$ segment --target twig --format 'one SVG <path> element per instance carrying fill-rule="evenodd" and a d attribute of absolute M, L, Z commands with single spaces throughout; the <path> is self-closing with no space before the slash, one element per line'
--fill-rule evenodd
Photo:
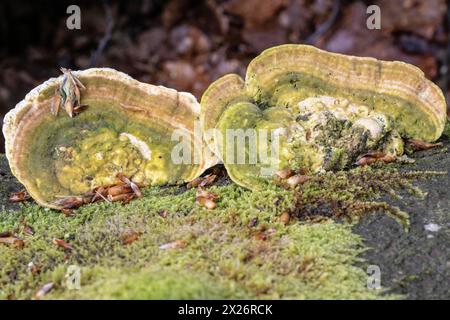
<path fill-rule="evenodd" d="M 103 0 L 103 4 L 105 11 L 105 19 L 107 23 L 106 29 L 104 34 L 98 45 L 97 49 L 92 55 L 90 61 L 90 67 L 94 67 L 97 66 L 99 60 L 112 36 L 112 32 L 114 27 L 114 20 L 110 4 L 107 0 Z"/>

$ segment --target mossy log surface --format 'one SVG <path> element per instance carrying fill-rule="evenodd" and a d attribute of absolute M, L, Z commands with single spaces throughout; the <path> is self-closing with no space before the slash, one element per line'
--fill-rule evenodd
<path fill-rule="evenodd" d="M 387 200 L 398 205 L 410 214 L 410 231 L 406 233 L 401 233 L 401 227 L 384 214 L 369 215 L 363 218 L 361 222 L 352 229 L 364 238 L 364 244 L 372 249 L 363 254 L 364 259 L 380 266 L 383 278 L 381 282 L 393 292 L 406 295 L 410 299 L 450 299 L 450 288 L 447 283 L 450 278 L 450 175 L 448 174 L 436 178 L 418 181 L 416 185 L 426 192 L 425 198 L 421 200 L 408 194 L 402 195 L 402 199 L 398 201 Z M 450 171 L 450 160 L 449 153 L 436 149 L 420 152 L 414 155 L 417 163 L 412 166 L 417 170 Z M 442 139 L 447 149 L 450 145 L 450 141 L 446 138 Z M 440 229 L 437 232 L 426 230 L 436 228 Z"/>
<path fill-rule="evenodd" d="M 0 244 L 0 299 L 31 299 L 42 286 L 52 281 L 53 289 L 43 297 L 49 299 L 78 298 L 127 298 L 138 299 L 179 298 L 184 299 L 219 298 L 283 298 L 306 299 L 335 298 L 377 299 L 381 298 L 432 299 L 450 299 L 447 281 L 450 276 L 450 174 L 446 174 L 419 180 L 415 183 L 425 194 L 423 199 L 399 189 L 396 201 L 386 196 L 385 201 L 410 214 L 410 230 L 406 234 L 400 224 L 382 212 L 363 216 L 357 223 L 328 220 L 314 223 L 291 219 L 288 226 L 280 222 L 280 214 L 292 206 L 291 192 L 270 189 L 259 192 L 248 191 L 223 178 L 208 190 L 221 195 L 216 209 L 208 210 L 195 203 L 195 190 L 188 190 L 184 187 L 155 187 L 144 190 L 144 198 L 133 201 L 127 205 L 103 203 L 92 204 L 77 210 L 74 217 L 67 217 L 56 211 L 41 208 L 33 203 L 13 204 L 8 201 L 9 194 L 22 188 L 11 175 L 5 157 L 0 155 L 0 232 L 11 231 L 26 242 L 22 249 Z M 447 171 L 450 166 L 450 158 L 445 148 L 414 153 L 415 163 L 401 166 L 400 170 L 426 170 Z M 69 290 L 64 278 L 69 264 L 81 267 L 81 290 Z M 368 290 L 367 285 L 367 265 L 379 265 L 383 290 Z M 53 238 L 63 239 L 74 247 L 68 251 L 52 244 Z M 125 246 L 122 239 L 131 232 L 138 234 L 138 240 Z M 23 230 L 23 220 L 34 229 L 35 235 L 27 235 Z M 32 261 L 40 270 L 33 274 L 28 265 Z M 443 140 L 447 148 L 450 141 Z"/>

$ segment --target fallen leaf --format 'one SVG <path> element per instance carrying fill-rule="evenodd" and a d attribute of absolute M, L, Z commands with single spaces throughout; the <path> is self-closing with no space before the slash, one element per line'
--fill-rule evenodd
<path fill-rule="evenodd" d="M 432 38 L 437 29 L 441 26 L 447 10 L 446 1 L 442 0 L 413 1 L 411 0 L 393 1 L 387 0 L 379 0 L 375 3 L 380 7 L 383 17 L 382 28 L 390 32 L 394 31 L 418 34 L 428 40 Z M 398 15 L 398 12 L 402 12 L 401 16 Z"/>
<path fill-rule="evenodd" d="M 282 179 L 286 179 L 289 178 L 295 174 L 295 171 L 289 168 L 281 170 L 275 172 L 275 175 Z"/>
<path fill-rule="evenodd" d="M 444 143 L 440 142 L 436 143 L 431 143 L 415 139 L 411 139 L 407 141 L 408 145 L 409 145 L 416 151 L 427 150 L 438 147 L 442 147 Z"/>
<path fill-rule="evenodd" d="M 109 202 L 111 201 L 107 198 L 107 196 L 108 190 L 103 187 L 101 187 L 94 191 L 94 193 L 95 193 L 91 200 L 91 203 L 101 200 L 103 200 Z"/>
<path fill-rule="evenodd" d="M 107 189 L 106 194 L 109 196 L 115 196 L 123 194 L 131 193 L 133 191 L 130 185 L 116 185 L 118 186 L 113 186 Z M 99 194 L 101 194 L 100 192 Z"/>
<path fill-rule="evenodd" d="M 127 203 L 132 200 L 135 196 L 135 194 L 131 193 L 127 193 L 129 194 L 121 194 L 114 196 L 108 195 L 108 199 L 110 202 L 114 202 L 121 201 L 125 203 Z"/>
<path fill-rule="evenodd" d="M 177 240 L 175 241 L 161 245 L 160 244 L 159 249 L 164 250 L 170 249 L 174 249 L 183 248 L 187 246 L 187 241 L 183 240 Z"/>
<path fill-rule="evenodd" d="M 412 20 L 403 15 L 400 20 L 398 15 L 394 12 L 389 13 L 381 6 L 382 17 L 382 28 L 376 32 L 370 31 L 360 26 L 365 26 L 368 16 L 366 12 L 368 6 L 361 1 L 355 1 L 347 6 L 343 11 L 337 28 L 320 43 L 315 43 L 315 45 L 329 51 L 360 56 L 369 56 L 383 60 L 400 60 L 417 66 L 424 71 L 428 78 L 432 79 L 437 75 L 438 67 L 436 56 L 431 54 L 422 55 L 414 54 L 409 54 L 397 45 L 397 37 L 391 33 L 398 32 L 399 25 L 398 21 L 403 19 L 402 25 L 408 24 L 412 30 L 421 32 L 426 29 L 417 28 L 411 24 Z M 412 15 L 420 16 L 417 11 L 411 10 Z M 393 1 L 388 1 L 394 6 L 399 6 Z M 414 3 L 416 1 L 404 0 L 404 2 Z M 390 14 L 390 17 L 384 18 L 386 14 Z M 424 32 L 429 35 L 429 31 Z"/>
<path fill-rule="evenodd" d="M 204 198 L 211 199 L 211 200 L 219 198 L 219 196 L 218 195 L 208 191 L 201 188 L 198 188 L 197 190 L 196 197 L 200 197 Z"/>
<path fill-rule="evenodd" d="M 5 231 L 0 233 L 0 238 L 7 237 L 9 237 L 13 235 L 13 233 L 9 231 Z"/>
<path fill-rule="evenodd" d="M 258 224 L 258 220 L 257 218 L 253 218 L 249 223 L 249 224 L 248 226 L 252 228 L 253 227 L 254 227 Z"/>
<path fill-rule="evenodd" d="M 267 236 L 265 232 L 260 230 L 256 231 L 253 235 L 253 239 L 256 240 L 261 241 L 265 241 L 267 238 Z"/>
<path fill-rule="evenodd" d="M 142 197 L 142 193 L 138 185 L 132 181 L 122 173 L 118 173 L 117 176 L 118 180 L 119 179 L 129 187 L 130 187 L 136 196 L 136 197 L 140 198 Z M 129 200 L 131 200 L 130 198 Z"/>
<path fill-rule="evenodd" d="M 18 192 L 11 193 L 9 199 L 12 202 L 22 202 L 26 201 L 30 199 L 30 197 L 27 192 L 26 190 L 22 190 Z"/>
<path fill-rule="evenodd" d="M 267 1 L 263 3 L 259 0 L 249 0 L 245 1 L 237 0 L 232 0 L 227 2 L 225 6 L 225 11 L 235 15 L 241 16 L 244 21 L 247 28 L 251 28 L 256 26 L 263 25 L 269 20 L 274 18 L 278 13 L 282 7 L 287 5 L 289 1 L 287 0 L 275 0 Z"/>
<path fill-rule="evenodd" d="M 64 208 L 60 210 L 65 216 L 70 217 L 74 216 L 75 214 L 75 212 L 71 209 L 64 209 Z"/>
<path fill-rule="evenodd" d="M 196 197 L 196 202 L 201 205 L 207 208 L 208 209 L 214 209 L 217 205 L 213 200 L 208 198 L 202 197 Z"/>
<path fill-rule="evenodd" d="M 71 118 L 83 110 L 86 106 L 81 104 L 81 95 L 80 90 L 84 90 L 85 87 L 80 81 L 72 72 L 70 69 L 60 68 L 61 72 L 63 73 L 63 77 L 61 82 L 59 85 L 59 94 L 61 98 L 59 102 L 63 104 L 64 108 L 67 113 Z M 56 116 L 59 109 L 56 105 L 51 107 L 51 112 Z M 58 99 L 54 98 L 52 103 L 57 103 Z"/>
<path fill-rule="evenodd" d="M 378 159 L 374 157 L 366 156 L 364 156 L 357 160 L 357 162 L 355 164 L 358 166 L 362 166 L 369 165 L 376 162 Z"/>
<path fill-rule="evenodd" d="M 137 198 L 141 198 L 142 197 L 142 193 L 138 185 L 132 182 L 131 183 L 130 185 L 133 191 Z"/>
<path fill-rule="evenodd" d="M 26 234 L 31 235 L 31 236 L 35 234 L 35 232 L 33 228 L 26 223 L 26 221 L 25 221 L 22 223 L 23 227 L 23 232 Z"/>
<path fill-rule="evenodd" d="M 378 151 L 374 151 L 366 154 L 365 154 L 358 159 L 355 164 L 359 166 L 363 166 L 372 164 L 378 161 L 381 161 L 385 163 L 390 163 L 396 161 L 396 157 L 395 156 Z"/>
<path fill-rule="evenodd" d="M 131 232 L 127 232 L 121 236 L 121 241 L 123 245 L 128 245 L 134 242 L 139 239 L 139 238 L 141 234 L 135 231 L 129 231 Z"/>
<path fill-rule="evenodd" d="M 280 221 L 284 224 L 287 225 L 289 223 L 290 219 L 290 214 L 288 212 L 284 212 L 280 217 Z"/>
<path fill-rule="evenodd" d="M 216 179 L 217 177 L 218 176 L 214 174 L 210 174 L 204 177 L 199 177 L 193 180 L 187 184 L 187 188 L 203 187 L 211 185 Z"/>
<path fill-rule="evenodd" d="M 166 218 L 168 216 L 168 212 L 167 210 L 163 210 L 163 211 L 158 212 L 159 216 L 164 217 L 162 218 Z"/>
<path fill-rule="evenodd" d="M 186 187 L 189 189 L 191 188 L 195 188 L 199 186 L 203 179 L 202 177 L 198 177 L 194 179 L 188 183 Z"/>
<path fill-rule="evenodd" d="M 53 238 L 52 243 L 57 246 L 63 248 L 67 250 L 73 250 L 73 249 L 72 245 L 71 245 L 65 241 L 61 239 Z"/>
<path fill-rule="evenodd" d="M 203 187 L 211 185 L 215 180 L 216 180 L 217 176 L 213 174 L 212 174 L 205 176 L 199 185 L 199 187 Z"/>
<path fill-rule="evenodd" d="M 34 264 L 34 262 L 30 261 L 32 262 L 28 263 L 27 267 L 27 271 L 34 275 L 39 274 L 41 270 L 39 267 Z"/>
<path fill-rule="evenodd" d="M 6 237 L 0 237 L 0 243 L 11 245 L 19 249 L 21 249 L 23 248 L 25 243 L 24 242 L 23 240 L 17 237 L 13 236 L 10 236 Z"/>
<path fill-rule="evenodd" d="M 76 209 L 80 207 L 84 204 L 85 204 L 85 200 L 83 197 L 73 196 L 67 196 L 69 197 L 64 197 L 56 201 L 56 205 L 63 207 L 63 209 Z"/>
<path fill-rule="evenodd" d="M 39 289 L 34 296 L 35 301 L 36 300 L 39 300 L 43 298 L 51 289 L 52 291 L 52 289 L 54 285 L 52 282 L 46 284 Z"/>
<path fill-rule="evenodd" d="M 289 186 L 294 187 L 298 185 L 298 184 L 302 184 L 310 180 L 311 178 L 310 176 L 304 175 L 294 175 L 287 179 L 286 181 Z"/>

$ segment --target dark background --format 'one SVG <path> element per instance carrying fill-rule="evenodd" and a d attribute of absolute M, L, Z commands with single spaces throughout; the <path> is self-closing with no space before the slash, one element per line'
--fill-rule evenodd
<path fill-rule="evenodd" d="M 31 1 L 3 0 L 0 5 L 0 119 L 34 87 L 50 77 L 57 76 L 61 66 L 77 70 L 97 66 L 108 66 L 127 73 L 141 81 L 169 86 L 179 90 L 190 91 L 199 98 L 209 83 L 225 73 L 236 72 L 242 75 L 249 60 L 266 48 L 283 43 L 308 43 L 331 51 L 390 60 L 401 60 L 417 65 L 433 80 L 442 87 L 448 99 L 449 89 L 449 66 L 450 58 L 449 27 L 450 23 L 449 0 L 386 0 L 370 1 L 304 0 L 176 0 L 96 1 Z M 366 25 L 366 7 L 375 3 L 381 7 L 381 30 L 367 30 Z M 67 6 L 77 4 L 81 9 L 81 30 L 68 30 L 66 26 Z M 0 152 L 3 151 L 3 137 L 1 137 Z"/>

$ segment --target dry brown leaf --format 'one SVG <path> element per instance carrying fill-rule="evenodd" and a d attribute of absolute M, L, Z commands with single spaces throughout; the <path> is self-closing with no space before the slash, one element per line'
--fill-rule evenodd
<path fill-rule="evenodd" d="M 259 241 L 263 241 L 267 240 L 267 236 L 265 232 L 260 230 L 259 230 L 255 232 L 252 237 L 253 239 Z"/>
<path fill-rule="evenodd" d="M 382 14 L 382 28 L 389 32 L 395 31 L 400 32 L 413 33 L 417 34 L 426 39 L 431 39 L 436 31 L 442 24 L 447 9 L 445 0 L 429 0 L 425 1 L 411 0 L 402 0 L 398 1 L 384 0 L 379 0 L 375 3 L 380 7 Z M 401 15 L 397 14 L 401 11 Z"/>
<path fill-rule="evenodd" d="M 108 191 L 106 192 L 108 196 L 115 196 L 123 194 L 131 193 L 133 191 L 130 185 L 120 185 L 116 186 L 113 186 L 106 190 Z"/>
<path fill-rule="evenodd" d="M 31 235 L 31 236 L 35 234 L 35 232 L 33 228 L 26 223 L 26 221 L 23 221 L 22 226 L 23 224 L 23 232 L 26 234 Z"/>
<path fill-rule="evenodd" d="M 129 194 L 121 194 L 114 196 L 108 195 L 108 199 L 110 202 L 114 202 L 121 201 L 125 203 L 127 203 L 132 200 L 135 196 L 135 194 L 131 193 L 127 193 Z"/>
<path fill-rule="evenodd" d="M 159 246 L 159 249 L 164 250 L 170 249 L 174 249 L 183 248 L 187 246 L 187 241 L 183 240 L 175 240 L 177 241 L 170 242 Z"/>
<path fill-rule="evenodd" d="M 195 178 L 195 179 L 191 181 L 187 184 L 187 188 L 204 187 L 210 185 L 216 180 L 217 176 L 218 175 L 213 174 L 209 174 L 209 175 L 202 177 Z"/>
<path fill-rule="evenodd" d="M 280 217 L 280 221 L 284 224 L 286 225 L 289 224 L 290 220 L 290 214 L 288 212 L 284 212 Z"/>
<path fill-rule="evenodd" d="M 141 233 L 134 231 L 129 231 L 122 235 L 121 240 L 121 241 L 123 245 L 127 245 L 131 244 L 139 239 Z"/>
<path fill-rule="evenodd" d="M 262 3 L 260 0 L 249 0 L 245 1 L 239 0 L 232 0 L 227 2 L 225 6 L 225 10 L 230 13 L 242 17 L 244 21 L 247 28 L 251 28 L 257 26 L 263 25 L 267 21 L 276 17 L 281 8 L 287 5 L 290 2 L 287 0 L 276 0 L 266 1 Z"/>
<path fill-rule="evenodd" d="M 216 180 L 217 176 L 213 174 L 211 174 L 206 176 L 205 176 L 199 185 L 199 187 L 203 187 L 211 185 Z"/>
<path fill-rule="evenodd" d="M 7 237 L 9 237 L 13 235 L 14 234 L 10 231 L 3 231 L 5 232 L 0 232 L 0 238 Z"/>
<path fill-rule="evenodd" d="M 397 40 L 391 33 L 397 26 L 395 21 L 399 19 L 398 10 L 394 12 L 389 13 L 381 7 L 382 17 L 382 26 L 381 30 L 369 30 L 360 27 L 366 25 L 367 15 L 367 5 L 361 1 L 357 1 L 346 6 L 339 21 L 338 27 L 320 43 L 315 43 L 315 45 L 329 51 L 360 56 L 369 56 L 383 60 L 400 60 L 417 66 L 424 71 L 428 78 L 432 79 L 437 75 L 438 69 L 437 58 L 431 54 L 409 54 L 397 45 Z M 388 1 L 392 3 L 392 7 L 398 7 L 397 1 Z M 392 24 L 393 29 L 386 25 L 390 22 L 386 20 L 391 20 L 395 23 Z M 393 17 L 384 18 L 386 14 L 390 14 Z M 410 2 L 415 2 L 410 0 L 403 0 Z M 406 23 L 411 23 L 410 19 Z M 405 24 L 405 22 L 400 23 Z"/>
<path fill-rule="evenodd" d="M 416 151 L 427 150 L 438 147 L 442 147 L 444 143 L 440 142 L 436 143 L 431 143 L 415 139 L 411 139 L 407 141 L 408 145 L 409 145 Z"/>
<path fill-rule="evenodd" d="M 258 220 L 257 218 L 253 218 L 253 220 L 252 218 L 248 225 L 248 227 L 252 228 L 256 226 L 258 224 Z"/>
<path fill-rule="evenodd" d="M 0 237 L 0 243 L 6 244 L 7 245 L 11 245 L 19 249 L 21 249 L 23 248 L 25 244 L 23 240 L 17 237 L 13 236 L 9 236 L 7 237 Z"/>
<path fill-rule="evenodd" d="M 198 188 L 197 190 L 196 197 L 201 197 L 213 200 L 219 198 L 219 196 L 218 195 L 208 191 L 201 188 Z"/>
<path fill-rule="evenodd" d="M 63 248 L 67 250 L 73 250 L 73 249 L 72 245 L 71 245 L 65 241 L 61 239 L 53 238 L 52 243 L 57 246 Z"/>
<path fill-rule="evenodd" d="M 75 212 L 71 209 L 64 209 L 64 208 L 60 210 L 66 217 L 71 217 L 75 215 Z"/>
<path fill-rule="evenodd" d="M 159 216 L 163 217 L 161 218 L 166 218 L 168 216 L 168 212 L 167 210 L 163 210 L 163 211 L 158 212 Z"/>
<path fill-rule="evenodd" d="M 22 202 L 26 201 L 30 199 L 30 197 L 26 190 L 20 190 L 22 191 L 12 193 L 10 194 L 9 201 L 14 202 Z"/>
<path fill-rule="evenodd" d="M 126 186 L 130 187 L 132 191 L 133 191 L 137 198 L 141 198 L 142 197 L 142 193 L 138 185 L 132 181 L 122 173 L 119 173 L 115 176 L 124 183 L 126 184 Z M 130 201 L 131 199 L 127 200 Z"/>
<path fill-rule="evenodd" d="M 202 177 L 198 177 L 194 179 L 187 184 L 187 188 L 189 189 L 191 188 L 195 188 L 199 186 L 203 179 Z"/>
<path fill-rule="evenodd" d="M 138 185 L 132 182 L 131 183 L 130 185 L 133 191 L 137 198 L 141 198 L 143 196 L 141 191 Z"/>
<path fill-rule="evenodd" d="M 302 184 L 310 180 L 311 178 L 310 176 L 304 175 L 294 175 L 287 179 L 286 181 L 289 186 L 294 187 L 298 185 L 298 184 Z"/>
<path fill-rule="evenodd" d="M 396 161 L 396 157 L 395 156 L 378 151 L 374 151 L 366 154 L 361 157 L 357 160 L 355 164 L 359 166 L 363 166 L 372 164 L 378 161 L 381 161 L 385 163 L 390 163 Z"/>
<path fill-rule="evenodd" d="M 63 207 L 63 209 L 76 209 L 80 207 L 84 204 L 85 204 L 85 200 L 83 197 L 75 196 L 66 196 L 68 197 L 64 197 L 56 201 L 56 205 Z"/>
<path fill-rule="evenodd" d="M 47 293 L 51 291 L 54 285 L 52 282 L 51 282 L 44 285 L 35 293 L 34 298 L 35 300 L 39 300 L 43 298 Z"/>
<path fill-rule="evenodd" d="M 196 197 L 196 202 L 201 205 L 207 208 L 208 209 L 214 209 L 217 205 L 214 201 L 214 200 L 208 198 L 202 197 Z"/>
<path fill-rule="evenodd" d="M 287 169 L 280 170 L 275 172 L 275 175 L 279 177 L 281 179 L 285 179 L 289 178 L 295 174 L 295 171 L 289 168 L 285 168 Z"/>
<path fill-rule="evenodd" d="M 33 263 L 35 262 L 30 261 L 32 262 L 28 263 L 27 267 L 27 271 L 31 273 L 32 275 L 36 275 L 40 273 L 41 271 L 40 267 L 37 266 Z"/>

